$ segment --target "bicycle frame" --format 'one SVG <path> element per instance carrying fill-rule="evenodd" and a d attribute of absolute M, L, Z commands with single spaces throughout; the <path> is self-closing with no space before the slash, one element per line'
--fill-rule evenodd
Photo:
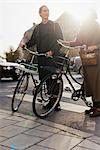
<path fill-rule="evenodd" d="M 65 70 L 60 70 L 57 72 L 58 76 L 58 77 L 62 77 L 63 74 L 70 85 L 74 92 L 74 93 L 78 91 L 79 91 L 80 91 L 81 95 L 79 97 L 79 92 L 78 92 L 78 96 L 77 99 L 74 99 L 72 96 L 73 100 L 77 100 L 81 97 L 83 97 L 84 90 L 83 92 L 84 86 L 84 78 L 82 83 L 81 83 L 76 80 L 71 73 L 70 68 L 69 69 L 70 64 L 68 64 L 70 63 L 66 64 L 66 66 Z M 68 76 L 67 74 L 69 74 L 69 75 L 74 82 L 81 86 L 81 88 L 77 90 L 75 88 Z M 69 58 L 61 57 L 59 58 L 63 58 L 61 59 L 65 60 L 63 59 L 67 60 L 67 58 L 70 62 L 70 59 Z M 56 61 L 53 59 L 52 59 L 55 64 L 56 64 Z M 58 69 L 58 67 L 60 66 L 56 65 Z M 58 55 L 58 57 L 59 57 L 59 56 Z M 63 65 L 64 65 L 64 64 L 63 63 Z M 77 96 L 77 95 L 76 94 L 76 96 Z"/>
<path fill-rule="evenodd" d="M 76 80 L 72 75 L 70 71 L 69 64 L 70 59 L 68 57 L 57 56 L 53 57 L 48 57 L 52 59 L 55 64 L 56 64 L 57 68 L 59 68 L 59 66 L 54 59 L 56 57 L 57 57 L 63 60 L 64 64 L 63 63 L 63 68 L 65 63 L 66 66 L 66 70 L 65 68 L 66 71 L 62 70 L 64 71 L 59 70 L 57 73 L 59 77 L 63 77 L 61 76 L 64 75 L 72 88 L 74 92 L 72 93 L 72 97 L 71 98 L 75 101 L 79 100 L 80 97 L 84 102 L 85 102 L 87 106 L 91 107 L 91 104 L 86 101 L 86 97 L 84 87 L 84 78 L 82 83 L 81 83 Z M 26 48 L 24 49 L 28 51 L 32 54 L 38 56 L 43 56 L 47 57 L 49 56 L 45 53 L 43 53 L 39 54 L 38 52 L 33 52 L 30 50 Z M 74 86 L 68 76 L 67 74 L 68 72 L 70 76 L 74 82 L 81 86 L 77 91 Z M 84 45 L 82 46 L 75 47 L 78 48 L 86 48 L 86 46 Z M 66 46 L 66 47 L 69 51 L 71 48 L 72 47 Z M 69 63 L 66 63 L 67 62 Z"/>

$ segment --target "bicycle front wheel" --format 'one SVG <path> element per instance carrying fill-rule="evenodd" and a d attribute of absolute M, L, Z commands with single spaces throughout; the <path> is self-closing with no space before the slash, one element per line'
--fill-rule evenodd
<path fill-rule="evenodd" d="M 17 112 L 23 100 L 26 93 L 28 87 L 28 83 L 29 79 L 28 74 L 23 74 L 20 78 L 15 89 L 12 100 L 11 109 L 12 107 L 12 112 Z"/>
<path fill-rule="evenodd" d="M 37 89 L 36 90 L 35 94 L 33 98 L 33 111 L 37 117 L 41 118 L 45 118 L 48 115 L 53 111 L 60 100 L 62 95 L 63 89 L 63 83 L 62 78 L 59 78 L 57 74 L 50 74 L 52 75 L 47 75 L 40 83 Z"/>

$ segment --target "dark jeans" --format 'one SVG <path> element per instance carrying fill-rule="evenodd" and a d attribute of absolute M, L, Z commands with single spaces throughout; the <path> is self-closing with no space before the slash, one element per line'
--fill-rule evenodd
<path fill-rule="evenodd" d="M 46 81 L 48 91 L 48 95 L 49 94 L 52 94 L 57 97 L 59 90 L 59 83 L 57 83 L 57 79 L 54 79 L 50 78 Z M 52 92 L 53 93 L 51 93 L 51 92 Z"/>

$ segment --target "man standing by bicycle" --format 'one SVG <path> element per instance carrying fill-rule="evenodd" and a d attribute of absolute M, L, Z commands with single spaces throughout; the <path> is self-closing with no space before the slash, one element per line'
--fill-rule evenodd
<path fill-rule="evenodd" d="M 63 39 L 62 32 L 59 25 L 58 24 L 53 22 L 53 21 L 48 20 L 49 16 L 49 10 L 47 6 L 43 5 L 44 6 L 41 6 L 39 10 L 39 14 L 42 19 L 42 22 L 38 25 L 36 27 L 33 32 L 31 39 L 26 44 L 27 48 L 29 48 L 33 46 L 34 45 L 36 45 L 38 53 L 45 53 L 49 56 L 60 55 L 60 49 L 61 47 L 57 44 L 57 40 L 59 39 Z M 41 66 L 53 66 L 53 68 L 55 64 L 50 60 L 52 59 L 49 59 L 44 56 L 39 58 L 38 59 L 38 63 L 39 77 L 41 81 L 49 72 L 50 71 L 47 71 L 40 67 Z M 56 110 L 60 110 L 60 104 L 57 104 L 56 109 Z M 25 43 L 20 43 L 19 46 L 21 47 L 25 46 Z M 57 88 L 56 91 L 58 91 Z"/>

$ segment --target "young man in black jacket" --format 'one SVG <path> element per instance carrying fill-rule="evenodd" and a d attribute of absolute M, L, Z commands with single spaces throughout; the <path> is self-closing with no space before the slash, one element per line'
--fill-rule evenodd
<path fill-rule="evenodd" d="M 36 27 L 33 32 L 31 39 L 26 44 L 27 48 L 32 47 L 34 45 L 36 45 L 38 53 L 47 53 L 48 56 L 59 55 L 60 55 L 60 49 L 61 47 L 57 44 L 57 40 L 59 39 L 63 39 L 62 32 L 59 25 L 58 24 L 54 22 L 49 20 L 48 17 L 49 19 L 49 10 L 47 6 L 43 5 L 44 6 L 41 6 L 39 10 L 39 14 L 42 20 L 42 22 L 38 25 Z M 47 75 L 48 71 L 41 69 L 40 66 L 54 66 L 55 64 L 47 58 L 43 56 L 43 57 L 38 58 L 38 64 L 39 76 L 40 80 L 44 78 L 45 75 Z M 60 110 L 60 105 L 59 103 L 56 107 L 56 110 Z M 20 43 L 19 47 L 20 46 L 22 47 L 24 44 L 25 43 Z M 59 90 L 57 89 L 56 89 L 57 91 Z"/>

